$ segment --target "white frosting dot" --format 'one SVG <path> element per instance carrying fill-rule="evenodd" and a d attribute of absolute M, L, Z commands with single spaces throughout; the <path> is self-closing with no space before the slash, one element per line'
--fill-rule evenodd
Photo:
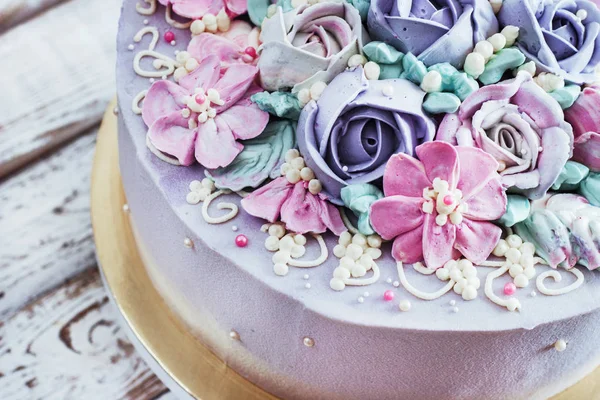
<path fill-rule="evenodd" d="M 395 287 L 399 287 L 400 285 L 399 281 L 394 281 L 392 285 Z"/>
<path fill-rule="evenodd" d="M 501 50 L 505 47 L 507 43 L 507 39 L 504 35 L 500 33 L 496 33 L 489 38 L 487 39 L 492 45 L 494 49 L 494 52 L 497 52 Z"/>
<path fill-rule="evenodd" d="M 299 101 L 303 104 L 307 104 L 311 99 L 310 89 L 304 88 L 299 91 L 297 95 Z"/>
<path fill-rule="evenodd" d="M 370 61 L 364 65 L 364 69 L 365 77 L 369 80 L 375 80 L 379 79 L 380 71 L 380 67 L 377 63 Z"/>
<path fill-rule="evenodd" d="M 481 54 L 486 62 L 491 58 L 494 52 L 494 48 L 490 42 L 484 40 L 479 42 L 475 45 L 474 52 Z"/>
<path fill-rule="evenodd" d="M 336 278 L 335 277 L 330 280 L 330 288 L 336 291 L 341 291 L 345 288 L 345 284 L 342 279 Z"/>
<path fill-rule="evenodd" d="M 403 300 L 399 303 L 399 307 L 400 311 L 406 312 L 410 310 L 412 305 L 411 306 L 411 302 L 408 300 Z"/>
<path fill-rule="evenodd" d="M 305 286 L 306 289 L 310 289 L 311 288 L 311 284 L 310 283 L 306 283 Z"/>
<path fill-rule="evenodd" d="M 471 53 L 467 55 L 465 60 L 464 69 L 465 72 L 475 78 L 477 78 L 484 72 L 485 68 L 486 61 L 483 55 L 479 53 Z"/>
<path fill-rule="evenodd" d="M 324 82 L 320 81 L 313 84 L 310 89 L 310 95 L 313 100 L 318 100 L 327 86 L 328 85 Z"/>
<path fill-rule="evenodd" d="M 304 280 L 307 280 L 311 277 L 307 274 L 305 274 L 303 277 Z"/>
<path fill-rule="evenodd" d="M 287 275 L 289 271 L 289 267 L 285 264 L 281 263 L 278 263 L 274 264 L 274 273 L 279 276 L 283 276 Z"/>
<path fill-rule="evenodd" d="M 587 10 L 583 9 L 581 9 L 577 11 L 576 15 L 581 21 L 585 20 L 588 16 L 588 14 Z"/>
<path fill-rule="evenodd" d="M 392 97 L 394 93 L 394 89 L 393 86 L 389 85 L 384 85 L 382 89 L 382 93 L 383 95 L 388 97 Z"/>
<path fill-rule="evenodd" d="M 361 304 L 364 303 L 365 300 L 364 297 L 360 296 L 360 298 L 359 296 L 357 300 L 359 304 L 360 302 Z"/>
<path fill-rule="evenodd" d="M 240 334 L 236 331 L 232 329 L 229 334 L 230 338 L 234 340 L 240 340 Z"/>
<path fill-rule="evenodd" d="M 193 241 L 189 238 L 185 238 L 184 241 L 184 246 L 188 248 L 192 248 L 193 246 Z"/>
<path fill-rule="evenodd" d="M 428 93 L 437 92 L 441 91 L 442 85 L 442 76 L 438 71 L 432 70 L 427 73 L 422 80 L 421 87 L 424 91 Z"/>
<path fill-rule="evenodd" d="M 565 351 L 567 347 L 567 344 L 565 340 L 561 339 L 560 339 L 555 342 L 554 347 L 557 350 L 555 351 L 561 352 Z"/>
<path fill-rule="evenodd" d="M 356 67 L 360 65 L 365 65 L 367 62 L 367 60 L 363 55 L 359 54 L 355 54 L 348 59 L 348 67 L 352 68 Z"/>
<path fill-rule="evenodd" d="M 128 204 L 124 204 L 122 209 L 123 209 L 124 212 L 129 212 L 130 210 L 130 208 Z"/>
<path fill-rule="evenodd" d="M 513 45 L 518 37 L 519 35 L 519 27 L 511 25 L 508 25 L 502 29 L 501 34 L 504 36 L 506 40 L 505 47 L 509 47 Z"/>

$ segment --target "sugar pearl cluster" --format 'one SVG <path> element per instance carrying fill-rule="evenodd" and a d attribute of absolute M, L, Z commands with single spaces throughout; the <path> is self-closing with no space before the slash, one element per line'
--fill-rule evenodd
<path fill-rule="evenodd" d="M 184 118 L 188 118 L 188 125 L 190 129 L 195 129 L 198 123 L 202 124 L 216 116 L 216 109 L 212 107 L 212 105 L 221 106 L 225 102 L 221 99 L 220 94 L 216 89 L 212 88 L 205 91 L 203 88 L 196 88 L 193 95 L 184 96 L 182 100 L 187 107 L 181 110 L 181 116 Z M 195 118 L 191 117 L 198 116 Z"/>
<path fill-rule="evenodd" d="M 310 88 L 304 88 L 299 91 L 297 95 L 298 99 L 303 106 L 312 100 L 318 101 L 323 92 L 327 86 L 326 82 L 320 81 L 316 81 L 318 82 L 313 83 Z"/>
<path fill-rule="evenodd" d="M 190 204 L 194 205 L 205 200 L 206 198 L 216 190 L 214 183 L 210 178 L 205 178 L 201 181 L 195 180 L 190 183 L 189 188 L 190 192 L 186 195 L 186 201 Z"/>
<path fill-rule="evenodd" d="M 565 87 L 565 83 L 564 78 L 555 74 L 544 72 L 542 72 L 534 78 L 534 82 L 544 90 L 548 93 L 554 92 L 556 90 L 561 89 Z"/>
<path fill-rule="evenodd" d="M 366 78 L 369 80 L 378 80 L 381 72 L 381 68 L 377 63 L 372 61 L 368 61 L 363 55 L 359 54 L 355 54 L 349 58 L 348 63 L 348 68 L 354 68 L 360 65 L 363 66 L 363 70 Z"/>
<path fill-rule="evenodd" d="M 505 239 L 501 239 L 493 251 L 493 254 L 498 257 L 506 257 L 505 265 L 509 267 L 508 271 L 513 280 L 515 286 L 519 288 L 523 288 L 528 286 L 530 280 L 534 278 L 536 274 L 534 257 L 535 251 L 535 246 L 529 242 L 525 242 L 518 235 L 512 234 Z"/>
<path fill-rule="evenodd" d="M 509 25 L 504 28 L 501 32 L 493 35 L 486 40 L 478 42 L 475 46 L 474 51 L 466 56 L 464 67 L 464 71 L 471 76 L 476 79 L 485 71 L 486 63 L 498 52 L 506 47 L 509 47 L 513 45 L 518 37 L 519 33 L 519 28 L 515 26 Z"/>
<path fill-rule="evenodd" d="M 468 260 L 463 259 L 459 260 L 449 260 L 443 267 L 436 270 L 436 275 L 440 280 L 445 281 L 451 280 L 455 282 L 453 288 L 456 293 L 462 296 L 463 299 L 467 301 L 475 299 L 477 296 L 477 291 L 481 284 L 480 280 L 477 276 L 477 268 Z"/>
<path fill-rule="evenodd" d="M 382 253 L 381 249 L 382 239 L 377 235 L 366 236 L 362 234 L 358 233 L 354 235 L 346 231 L 340 235 L 338 243 L 333 250 L 333 255 L 340 259 L 339 266 L 333 271 L 333 278 L 330 282 L 330 287 L 336 291 L 340 291 L 344 289 L 346 285 L 345 280 L 352 278 L 360 278 L 366 275 L 368 271 L 372 270 L 375 260 L 381 257 Z"/>
<path fill-rule="evenodd" d="M 425 201 L 422 206 L 422 211 L 428 214 L 432 214 L 434 209 L 437 211 L 436 224 L 443 227 L 449 220 L 452 224 L 458 225 L 462 223 L 463 219 L 462 213 L 467 211 L 467 204 L 462 201 L 462 192 L 458 189 L 451 190 L 448 182 L 438 178 L 433 179 L 433 188 L 424 188 L 423 197 Z"/>
<path fill-rule="evenodd" d="M 274 266 L 273 270 L 276 275 L 283 276 L 287 275 L 289 271 L 288 262 L 293 258 L 300 258 L 306 253 L 305 245 L 307 241 L 306 237 L 301 234 L 287 233 L 283 223 L 277 223 L 263 225 L 262 230 L 268 232 L 269 236 L 265 241 L 265 247 L 268 251 L 275 252 L 272 258 Z"/>
<path fill-rule="evenodd" d="M 195 20 L 190 26 L 190 29 L 193 36 L 199 35 L 204 32 L 215 33 L 219 31 L 224 32 L 228 31 L 230 27 L 231 21 L 224 9 L 221 9 L 217 15 L 209 13 L 204 15 L 202 19 Z"/>
<path fill-rule="evenodd" d="M 315 195 L 321 192 L 322 188 L 321 182 L 315 178 L 315 175 L 311 168 L 306 166 L 304 159 L 296 149 L 287 150 L 285 157 L 285 162 L 281 167 L 281 173 L 290 183 L 295 184 L 302 180 L 309 192 Z"/>
<path fill-rule="evenodd" d="M 176 54 L 177 67 L 174 73 L 174 78 L 177 83 L 181 78 L 182 78 L 195 70 L 199 65 L 198 61 L 194 58 L 186 51 L 181 51 Z"/>

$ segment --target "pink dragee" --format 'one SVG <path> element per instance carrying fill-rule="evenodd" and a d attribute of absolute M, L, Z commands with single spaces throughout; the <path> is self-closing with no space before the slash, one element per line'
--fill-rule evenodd
<path fill-rule="evenodd" d="M 493 157 L 481 150 L 473 147 L 457 147 L 445 142 L 436 141 L 423 144 L 416 148 L 417 159 L 405 154 L 395 154 L 387 164 L 383 180 L 385 197 L 372 204 L 370 217 L 373 228 L 386 240 L 394 240 L 392 254 L 395 259 L 407 263 L 425 261 L 428 268 L 435 269 L 442 267 L 447 261 L 463 256 L 474 263 L 480 263 L 486 260 L 500 238 L 501 229 L 489 221 L 497 220 L 505 213 L 507 199 L 497 171 L 498 164 Z M 460 213 L 446 220 L 438 218 L 439 213 Z M 442 182 L 445 186 L 441 192 L 434 192 L 434 188 Z M 431 204 L 432 208 L 427 208 L 426 202 Z"/>
<path fill-rule="evenodd" d="M 258 136 L 265 128 L 269 119 L 268 113 L 262 111 L 250 100 L 250 96 L 262 90 L 253 82 L 258 71 L 254 65 L 240 64 L 231 65 L 223 72 L 220 67 L 220 59 L 213 55 L 205 58 L 193 72 L 179 80 L 179 84 L 164 80 L 157 81 L 150 88 L 143 103 L 142 112 L 143 120 L 149 128 L 148 135 L 150 141 L 158 150 L 174 157 L 183 165 L 189 165 L 196 161 L 208 169 L 228 166 L 242 150 L 244 145 L 237 140 L 246 140 Z M 214 89 L 220 96 L 221 104 L 211 104 L 215 115 L 202 122 L 198 113 L 189 108 L 189 101 L 199 101 L 204 99 L 210 88 Z"/>

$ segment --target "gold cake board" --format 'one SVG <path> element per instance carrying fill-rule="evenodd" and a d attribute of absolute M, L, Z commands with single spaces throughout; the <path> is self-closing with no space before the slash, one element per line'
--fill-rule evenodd
<path fill-rule="evenodd" d="M 92 176 L 91 203 L 93 228 L 98 260 L 105 284 L 120 315 L 122 324 L 136 348 L 152 369 L 177 396 L 186 399 L 219 400 L 252 400 L 276 398 L 248 381 L 230 368 L 195 337 L 187 331 L 184 325 L 171 311 L 153 286 L 141 260 L 134 238 L 128 215 L 123 209 L 126 200 L 121 181 L 118 163 L 117 117 L 112 113 L 117 101 L 113 101 L 107 109 L 98 136 Z M 554 398 L 553 400 L 600 399 L 600 368 Z"/>

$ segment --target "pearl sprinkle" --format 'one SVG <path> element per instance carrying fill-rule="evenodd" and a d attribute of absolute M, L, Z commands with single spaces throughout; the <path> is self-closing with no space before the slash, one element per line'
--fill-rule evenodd
<path fill-rule="evenodd" d="M 554 347 L 556 351 L 561 352 L 565 351 L 567 347 L 567 344 L 565 340 L 561 339 L 559 339 L 559 340 L 555 342 Z"/>
<path fill-rule="evenodd" d="M 314 171 L 305 165 L 305 162 L 296 149 L 290 149 L 285 156 L 285 162 L 281 167 L 281 175 L 286 177 L 289 183 L 295 184 L 301 181 L 304 181 L 306 187 L 311 194 L 316 195 L 322 191 L 322 183 L 317 179 L 315 177 Z"/>
<path fill-rule="evenodd" d="M 515 288 L 523 288 L 528 286 L 530 280 L 534 278 L 536 274 L 534 259 L 535 247 L 532 243 L 525 242 L 517 235 L 510 235 L 505 239 L 501 239 L 493 250 L 493 254 L 498 257 L 506 257 L 505 266 L 509 268 L 508 271 L 513 280 Z M 509 295 L 515 293 L 506 293 L 506 286 L 505 293 Z"/>
<path fill-rule="evenodd" d="M 304 337 L 303 340 L 303 344 L 307 347 L 313 347 L 315 344 L 315 340 L 309 337 Z"/>
<path fill-rule="evenodd" d="M 347 285 L 351 285 L 353 282 L 351 278 L 361 278 L 373 269 L 376 259 L 380 258 L 382 254 L 380 249 L 381 243 L 381 238 L 377 235 L 366 236 L 359 233 L 353 235 L 348 232 L 344 232 L 340 236 L 337 244 L 333 249 L 334 256 L 340 259 L 339 266 L 333 271 L 333 277 L 330 282 L 330 286 L 333 290 L 340 291 L 344 289 Z"/>
<path fill-rule="evenodd" d="M 459 260 L 449 260 L 443 267 L 436 270 L 436 275 L 440 280 L 445 281 L 451 280 L 455 282 L 454 287 L 453 285 L 454 292 L 462 296 L 463 300 L 469 301 L 475 299 L 478 295 L 477 291 L 480 287 L 481 283 L 479 278 L 477 276 L 477 268 L 468 260 L 463 259 Z"/>
<path fill-rule="evenodd" d="M 297 95 L 298 99 L 303 106 L 312 100 L 318 101 L 324 90 L 326 89 L 327 85 L 324 81 L 317 81 L 310 86 L 310 88 L 304 88 L 299 91 Z"/>
<path fill-rule="evenodd" d="M 189 187 L 190 191 L 186 196 L 186 200 L 188 204 L 194 205 L 205 200 L 208 196 L 214 192 L 216 188 L 213 181 L 209 178 L 205 178 L 201 181 L 195 180 L 190 183 Z"/>
<path fill-rule="evenodd" d="M 241 234 L 237 236 L 236 235 L 235 242 L 236 246 L 242 248 L 246 247 L 248 245 L 249 241 L 246 235 Z"/>
<path fill-rule="evenodd" d="M 486 40 L 475 44 L 474 51 L 466 56 L 464 67 L 464 71 L 471 76 L 476 79 L 485 71 L 486 64 L 490 59 L 494 57 L 494 53 L 496 53 L 507 47 L 513 46 L 519 35 L 519 28 L 515 26 L 510 25 L 505 27 L 504 27 L 502 31 L 493 35 Z M 495 7 L 501 7 L 502 3 L 500 0 Z M 494 3 L 491 4 L 494 8 Z"/>
<path fill-rule="evenodd" d="M 263 225 L 263 230 L 268 232 L 269 236 L 265 241 L 265 247 L 267 250 L 275 253 L 272 258 L 274 266 L 273 270 L 276 275 L 283 276 L 287 275 L 289 272 L 288 262 L 293 258 L 300 258 L 306 253 L 305 245 L 307 240 L 304 235 L 292 233 L 286 233 L 286 229 L 282 223 L 269 224 Z M 305 287 L 310 288 L 310 284 L 306 283 Z M 308 275 L 304 275 L 304 279 L 309 279 Z"/>

